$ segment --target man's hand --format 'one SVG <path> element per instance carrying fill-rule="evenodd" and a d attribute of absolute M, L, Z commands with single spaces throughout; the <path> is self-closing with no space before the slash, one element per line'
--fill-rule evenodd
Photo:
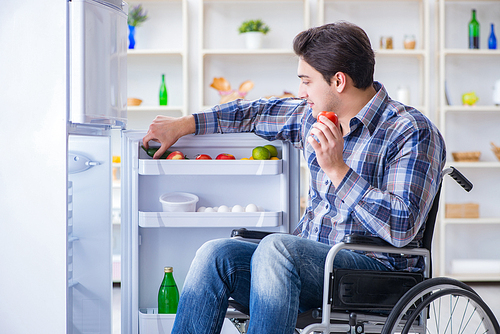
<path fill-rule="evenodd" d="M 159 115 L 152 122 L 146 135 L 143 139 L 143 144 L 146 149 L 149 148 L 149 141 L 152 140 L 160 143 L 161 147 L 158 149 L 153 158 L 156 159 L 160 158 L 167 150 L 170 147 L 181 137 L 195 132 L 195 123 L 194 116 L 190 115 L 185 117 L 177 118 Z"/>
<path fill-rule="evenodd" d="M 341 130 L 334 123 L 324 116 L 321 116 L 321 122 L 315 122 L 311 131 L 311 136 L 307 139 L 315 151 L 318 163 L 323 170 L 331 180 L 335 187 L 339 185 L 349 170 L 343 159 L 343 152 L 344 142 Z M 312 135 L 314 135 L 319 141 L 315 140 Z"/>

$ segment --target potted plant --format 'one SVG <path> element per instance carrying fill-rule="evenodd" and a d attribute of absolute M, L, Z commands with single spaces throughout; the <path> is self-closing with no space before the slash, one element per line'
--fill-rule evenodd
<path fill-rule="evenodd" d="M 262 37 L 270 31 L 270 29 L 262 20 L 258 19 L 256 20 L 249 20 L 242 23 L 238 29 L 239 33 L 245 35 L 247 48 L 252 49 L 257 49 L 261 47 L 262 43 Z"/>
<path fill-rule="evenodd" d="M 148 20 L 147 12 L 145 11 L 144 10 L 141 4 L 134 6 L 129 10 L 128 20 L 127 21 L 129 29 L 129 49 L 134 49 L 135 45 L 135 27 L 139 26 L 147 20 Z"/>

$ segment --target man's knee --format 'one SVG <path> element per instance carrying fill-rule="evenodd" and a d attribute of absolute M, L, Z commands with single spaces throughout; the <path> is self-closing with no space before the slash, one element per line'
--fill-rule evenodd
<path fill-rule="evenodd" d="M 221 239 L 216 239 L 210 240 L 206 242 L 197 250 L 195 259 L 199 259 L 212 260 L 223 255 L 225 256 L 226 253 L 230 252 L 229 250 L 236 246 L 235 241 L 237 240 L 226 238 Z"/>

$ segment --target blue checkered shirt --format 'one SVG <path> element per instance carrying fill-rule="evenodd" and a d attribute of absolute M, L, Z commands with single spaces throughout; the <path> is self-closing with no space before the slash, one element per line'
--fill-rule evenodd
<path fill-rule="evenodd" d="M 398 247 L 404 246 L 413 240 L 418 241 L 422 239 L 425 220 L 440 183 L 445 162 L 446 153 L 444 140 L 435 125 L 419 111 L 391 99 L 382 85 L 375 81 L 376 94 L 350 121 L 350 132 L 344 136 L 343 159 L 350 169 L 339 186 L 335 187 L 317 163 L 315 152 L 307 140 L 312 127 L 316 120 L 306 102 L 300 99 L 262 99 L 253 101 L 237 100 L 194 115 L 196 123 L 196 134 L 243 132 L 252 132 L 268 140 L 286 140 L 302 150 L 310 171 L 310 183 L 306 210 L 293 234 L 331 245 L 341 242 L 346 234 L 375 235 Z M 398 270 L 420 271 L 424 265 L 420 257 L 379 254 L 368 254 L 385 264 L 389 269 Z"/>

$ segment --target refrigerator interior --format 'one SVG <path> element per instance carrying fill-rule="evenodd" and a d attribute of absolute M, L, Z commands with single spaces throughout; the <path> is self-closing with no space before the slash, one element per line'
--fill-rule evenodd
<path fill-rule="evenodd" d="M 145 132 L 129 130 L 122 133 L 122 298 L 122 332 L 127 333 L 168 333 L 173 320 L 172 315 L 156 315 L 158 289 L 162 279 L 164 266 L 172 266 L 178 287 L 182 289 L 185 277 L 196 251 L 205 241 L 229 237 L 232 229 L 243 227 L 251 229 L 290 232 L 299 220 L 299 151 L 287 143 L 279 141 L 270 142 L 250 133 L 240 134 L 220 134 L 182 137 L 169 151 L 179 150 L 189 158 L 184 160 L 152 160 L 141 147 Z M 244 207 L 252 203 L 260 208 L 260 212 L 163 212 L 159 198 L 162 194 L 176 191 L 192 193 L 200 197 L 196 208 L 240 205 Z M 269 144 L 277 147 L 279 160 L 239 160 L 251 156 L 253 147 Z M 194 160 L 195 155 L 204 153 L 214 158 L 221 153 L 232 153 L 237 160 Z M 225 324 L 223 333 L 236 333 L 231 323 Z"/>
<path fill-rule="evenodd" d="M 111 139 L 106 130 L 101 130 L 102 135 L 69 135 L 68 144 L 68 275 L 68 301 L 67 305 L 68 319 L 68 333 L 111 333 L 112 305 L 111 257 L 111 146 Z"/>

